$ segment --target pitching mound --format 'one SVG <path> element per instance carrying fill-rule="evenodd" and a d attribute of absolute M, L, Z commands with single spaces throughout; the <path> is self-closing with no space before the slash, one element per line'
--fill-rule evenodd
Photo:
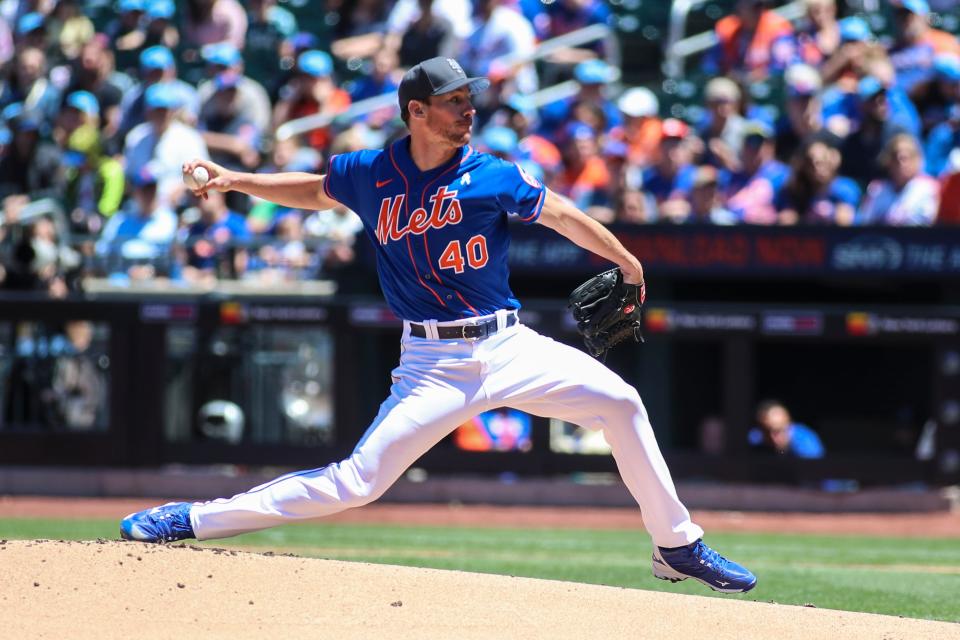
<path fill-rule="evenodd" d="M 116 638 L 277 639 L 306 638 L 422 639 L 521 638 L 709 638 L 713 640 L 753 638 L 801 639 L 960 638 L 960 625 L 864 614 L 511 577 L 256 554 L 185 546 L 167 547 L 121 542 L 0 541 L 0 627 L 5 638 Z"/>

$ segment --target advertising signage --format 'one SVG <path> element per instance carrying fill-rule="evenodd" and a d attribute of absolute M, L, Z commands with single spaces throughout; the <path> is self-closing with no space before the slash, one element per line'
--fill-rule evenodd
<path fill-rule="evenodd" d="M 953 276 L 960 274 L 960 230 L 949 227 L 919 228 L 861 227 L 857 228 L 653 225 L 611 225 L 610 230 L 649 268 L 666 275 L 769 276 L 799 277 L 817 275 Z M 571 273 L 593 272 L 606 265 L 601 259 L 541 227 L 530 228 L 517 225 L 512 230 L 510 257 L 511 270 L 516 273 L 553 271 Z"/>

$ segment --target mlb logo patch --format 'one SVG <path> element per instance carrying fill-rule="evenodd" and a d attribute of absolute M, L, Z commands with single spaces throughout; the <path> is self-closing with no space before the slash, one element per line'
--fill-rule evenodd
<path fill-rule="evenodd" d="M 518 164 L 514 163 L 524 181 L 531 186 L 538 189 L 542 186 L 540 182 L 535 178 L 529 174 Z"/>

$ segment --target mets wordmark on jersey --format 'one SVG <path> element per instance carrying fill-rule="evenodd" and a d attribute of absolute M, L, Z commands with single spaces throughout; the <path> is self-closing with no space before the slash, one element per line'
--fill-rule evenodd
<path fill-rule="evenodd" d="M 493 313 L 499 309 L 517 309 L 519 305 L 509 288 L 507 261 L 509 246 L 508 218 L 513 216 L 528 224 L 538 218 L 547 190 L 516 165 L 465 146 L 447 164 L 422 172 L 409 156 L 409 138 L 403 138 L 383 151 L 361 151 L 332 157 L 324 185 L 325 193 L 361 215 L 366 233 L 376 248 L 378 272 L 385 298 L 397 316 L 409 320 L 435 319 L 445 321 Z"/>

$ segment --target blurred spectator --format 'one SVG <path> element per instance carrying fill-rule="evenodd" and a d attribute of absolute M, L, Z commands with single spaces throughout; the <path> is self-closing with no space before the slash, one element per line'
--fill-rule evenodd
<path fill-rule="evenodd" d="M 643 171 L 642 178 L 642 189 L 653 196 L 657 205 L 658 219 L 673 220 L 683 220 L 689 212 L 689 198 L 696 170 L 692 163 L 691 143 L 688 139 L 689 129 L 688 124 L 673 118 L 662 121 L 662 136 L 658 156 L 654 164 Z"/>
<path fill-rule="evenodd" d="M 822 458 L 825 454 L 825 449 L 818 435 L 808 426 L 794 421 L 786 407 L 780 401 L 768 400 L 760 403 L 756 412 L 757 425 L 748 432 L 748 440 L 751 446 L 760 449 L 765 449 L 799 458 Z"/>
<path fill-rule="evenodd" d="M 554 143 L 545 137 L 533 132 L 537 116 L 537 111 L 526 97 L 516 93 L 509 96 L 502 107 L 500 112 L 504 117 L 502 124 L 514 130 L 518 137 L 517 157 L 522 161 L 528 161 L 539 166 L 544 173 L 543 182 L 549 186 L 554 185 L 554 180 L 562 168 L 562 159 L 560 151 Z M 501 123 L 494 117 L 494 123 Z"/>
<path fill-rule="evenodd" d="M 138 30 L 140 25 L 140 21 L 144 14 L 146 0 L 116 0 L 116 14 L 108 20 L 102 31 L 114 46 L 118 46 L 118 40 L 129 34 Z"/>
<path fill-rule="evenodd" d="M 12 290 L 46 291 L 51 297 L 60 298 L 66 296 L 70 289 L 68 282 L 73 281 L 80 264 L 80 258 L 77 252 L 62 243 L 56 225 L 47 215 L 32 219 L 22 223 L 8 216 L 7 224 L 20 226 L 21 235 L 15 241 L 12 253 L 0 269 L 0 283 L 3 289 Z"/>
<path fill-rule="evenodd" d="M 572 102 L 572 108 L 568 117 L 591 125 L 597 132 L 607 132 L 623 123 L 618 106 L 608 97 L 608 87 L 619 79 L 620 73 L 618 69 L 602 60 L 588 60 L 574 66 L 574 77 L 580 85 L 580 89 Z"/>
<path fill-rule="evenodd" d="M 241 76 L 235 72 L 227 71 L 217 76 L 213 81 L 215 92 L 204 107 L 199 125 L 199 129 L 213 161 L 230 169 L 244 171 L 256 168 L 260 163 L 261 129 L 254 123 L 249 115 L 241 110 L 238 86 Z"/>
<path fill-rule="evenodd" d="M 301 146 L 298 138 L 294 137 L 276 141 L 270 160 L 258 170 L 264 173 L 292 172 L 301 171 L 311 173 L 317 172 L 321 164 L 322 157 L 320 153 L 313 148 Z M 257 234 L 266 232 L 273 227 L 275 220 L 286 213 L 293 210 L 282 207 L 273 202 L 254 198 L 252 207 L 247 216 L 247 227 L 251 233 Z"/>
<path fill-rule="evenodd" d="M 181 232 L 180 244 L 186 248 L 186 264 L 183 270 L 183 278 L 191 282 L 206 283 L 214 281 L 219 277 L 235 279 L 246 271 L 247 255 L 245 245 L 251 238 L 243 217 L 227 208 L 222 192 L 210 191 L 208 197 L 199 201 L 200 219 Z"/>
<path fill-rule="evenodd" d="M 48 55 L 49 41 L 47 35 L 46 16 L 39 12 L 34 11 L 22 14 L 17 20 L 15 43 L 18 50 L 29 48 L 35 48 L 39 49 Z"/>
<path fill-rule="evenodd" d="M 99 104 L 95 96 L 88 91 L 76 91 L 69 94 L 64 101 L 63 105 L 54 127 L 52 138 L 62 148 L 66 146 L 68 139 L 72 133 L 82 126 L 87 126 L 99 132 L 99 117 L 100 113 Z"/>
<path fill-rule="evenodd" d="M 143 41 L 140 49 L 156 46 L 162 46 L 174 50 L 180 49 L 181 41 L 180 34 L 175 21 L 176 7 L 173 0 L 146 0 L 146 10 L 143 22 Z"/>
<path fill-rule="evenodd" d="M 481 150 L 496 156 L 504 160 L 511 162 L 515 161 L 518 148 L 518 138 L 516 132 L 511 128 L 504 126 L 489 126 L 484 129 L 480 139 L 480 146 Z"/>
<path fill-rule="evenodd" d="M 281 96 L 274 109 L 273 122 L 276 127 L 288 121 L 314 114 L 325 114 L 334 115 L 347 109 L 351 102 L 349 94 L 335 85 L 332 78 L 333 68 L 332 60 L 327 53 L 317 50 L 309 50 L 300 54 L 297 62 L 298 72 L 281 92 Z M 332 139 L 332 130 L 327 126 L 312 130 L 308 135 L 309 144 L 318 150 L 324 150 Z"/>
<path fill-rule="evenodd" d="M 434 0 L 417 0 L 415 3 L 400 1 L 391 13 L 388 25 L 390 32 L 384 49 L 389 51 L 396 50 L 398 54 L 399 64 L 406 69 L 424 60 L 437 56 L 454 57 L 460 49 L 461 43 L 470 33 L 470 29 L 462 26 L 470 24 L 470 5 L 466 2 L 434 2 Z M 447 16 L 434 12 L 433 7 L 449 5 L 462 8 L 463 15 L 460 19 L 460 35 L 454 23 Z M 403 4 L 416 7 L 416 12 L 411 11 L 405 18 L 409 19 L 416 15 L 417 17 L 401 28 L 399 23 L 394 17 Z"/>
<path fill-rule="evenodd" d="M 902 226 L 928 226 L 935 222 L 940 196 L 940 185 L 936 180 L 923 172 L 923 161 L 920 146 L 917 140 L 909 134 L 901 133 L 892 137 L 886 145 L 880 157 L 880 162 L 887 172 L 887 178 L 874 180 L 867 188 L 865 198 L 859 211 L 858 224 L 878 224 Z"/>
<path fill-rule="evenodd" d="M 867 22 L 858 16 L 848 16 L 838 21 L 839 43 L 833 51 L 821 64 L 819 68 L 824 84 L 829 84 L 848 75 L 855 83 L 858 68 L 869 54 L 870 49 L 879 49 L 880 45 L 873 41 L 874 36 Z"/>
<path fill-rule="evenodd" d="M 40 397 L 43 404 L 46 424 L 55 429 L 66 428 L 74 432 L 106 429 L 105 419 L 107 412 L 108 380 L 103 370 L 109 366 L 102 356 L 103 348 L 91 348 L 95 340 L 94 324 L 87 321 L 67 321 L 62 328 L 62 335 L 54 335 L 47 345 L 38 345 L 38 350 L 54 357 L 49 386 L 40 390 Z M 18 343 L 18 352 L 26 344 Z"/>
<path fill-rule="evenodd" d="M 716 23 L 715 30 L 718 42 L 707 54 L 704 60 L 704 69 L 708 75 L 726 75 L 749 82 L 763 79 L 767 77 L 774 62 L 774 44 L 780 39 L 793 33 L 793 28 L 789 22 L 772 11 L 769 0 L 737 0 L 733 14 L 723 17 Z M 785 67 L 786 61 L 780 61 L 776 63 L 779 68 Z"/>
<path fill-rule="evenodd" d="M 631 166 L 628 161 L 628 148 L 624 142 L 608 137 L 601 149 L 601 156 L 604 160 L 610 177 L 607 188 L 607 197 L 605 198 L 604 211 L 594 210 L 593 217 L 605 223 L 613 222 L 616 218 L 616 210 L 621 200 L 621 194 L 627 189 L 636 189 L 640 187 L 642 178 L 638 167 Z"/>
<path fill-rule="evenodd" d="M 356 237 L 363 229 L 362 221 L 357 214 L 343 206 L 339 206 L 328 210 L 313 212 L 304 221 L 304 230 L 309 238 L 329 241 L 322 258 L 324 269 L 336 268 L 354 261 L 354 245 Z"/>
<path fill-rule="evenodd" d="M 726 205 L 737 217 L 741 222 L 749 224 L 776 224 L 778 220 L 775 198 L 787 178 L 789 171 L 787 167 L 775 159 L 775 152 L 772 127 L 761 121 L 751 121 L 746 124 L 744 131 L 744 140 L 740 158 L 740 170 L 732 173 L 724 186 L 726 197 Z"/>
<path fill-rule="evenodd" d="M 616 211 L 616 221 L 635 224 L 644 224 L 655 222 L 658 218 L 655 199 L 648 193 L 637 189 L 626 189 L 620 193 L 619 201 Z"/>
<path fill-rule="evenodd" d="M 209 79 L 201 82 L 198 88 L 198 95 L 201 107 L 200 116 L 201 121 L 210 117 L 205 111 L 210 107 L 210 100 L 217 91 L 215 78 L 223 74 L 233 74 L 237 79 L 236 89 L 237 93 L 237 109 L 262 132 L 267 131 L 270 125 L 272 115 L 270 99 L 264 87 L 256 80 L 245 75 L 243 58 L 240 53 L 231 43 L 220 43 L 203 48 L 203 57 L 207 64 L 207 72 Z"/>
<path fill-rule="evenodd" d="M 125 186 L 123 167 L 119 161 L 104 153 L 99 130 L 93 124 L 86 124 L 75 129 L 66 141 L 66 150 L 63 155 L 63 164 L 65 168 L 65 191 L 63 201 L 73 231 L 86 234 L 97 234 L 102 227 L 102 221 L 115 213 L 121 204 Z"/>
<path fill-rule="evenodd" d="M 558 177 L 556 185 L 557 191 L 568 198 L 579 208 L 590 215 L 592 207 L 604 207 L 610 204 L 608 200 L 608 189 L 611 179 L 604 161 L 599 154 L 597 135 L 592 128 L 582 123 L 574 122 L 569 125 L 564 132 L 564 142 L 562 149 L 564 170 Z"/>
<path fill-rule="evenodd" d="M 878 56 L 867 60 L 863 67 L 862 79 L 871 76 L 877 78 L 886 89 L 887 99 L 889 106 L 889 126 L 898 128 L 919 137 L 922 132 L 921 120 L 917 109 L 910 96 L 896 84 L 895 75 L 896 73 L 888 56 Z M 857 89 L 858 94 L 860 86 L 858 82 Z"/>
<path fill-rule="evenodd" d="M 574 77 L 580 86 L 577 93 L 568 98 L 551 102 L 543 106 L 540 112 L 540 131 L 546 133 L 560 131 L 571 122 L 579 121 L 589 125 L 597 132 L 608 132 L 622 124 L 620 112 L 615 103 L 607 96 L 608 86 L 619 78 L 619 70 L 601 60 L 588 60 L 577 65 L 574 69 Z"/>
<path fill-rule="evenodd" d="M 333 41 L 330 45 L 330 52 L 339 59 L 345 61 L 356 58 L 368 58 L 384 45 L 388 7 L 388 0 L 327 0 L 325 7 L 327 11 L 325 22 L 332 27 Z"/>
<path fill-rule="evenodd" d="M 13 64 L 8 70 L 0 87 L 0 109 L 12 103 L 22 103 L 25 110 L 37 116 L 41 133 L 47 134 L 60 109 L 61 93 L 47 78 L 47 56 L 41 48 L 29 46 L 19 49 Z"/>
<path fill-rule="evenodd" d="M 99 107 L 101 129 L 105 140 L 110 141 L 119 131 L 121 116 L 120 104 L 123 98 L 124 88 L 117 83 L 114 75 L 113 56 L 109 49 L 109 44 L 105 36 L 98 34 L 83 46 L 79 56 L 73 67 L 68 92 L 87 91 L 95 96 Z M 118 151 L 118 147 L 109 149 L 110 153 Z"/>
<path fill-rule="evenodd" d="M 351 100 L 355 102 L 382 95 L 393 93 L 397 91 L 402 74 L 399 69 L 399 60 L 396 53 L 388 48 L 383 48 L 374 55 L 370 70 L 352 83 L 349 91 Z"/>
<path fill-rule="evenodd" d="M 775 200 L 781 224 L 830 224 L 847 226 L 853 223 L 861 192 L 855 181 L 850 178 L 838 175 L 842 157 L 838 148 L 839 141 L 831 134 L 824 132 L 807 139 L 795 153 L 791 163 L 791 174 Z"/>
<path fill-rule="evenodd" d="M 894 136 L 904 130 L 891 115 L 891 107 L 887 89 L 878 79 L 872 76 L 867 76 L 858 83 L 859 111 L 858 120 L 855 124 L 856 130 L 846 137 L 841 147 L 843 162 L 840 169 L 843 174 L 855 179 L 862 187 L 883 174 L 883 170 L 878 161 L 881 151 Z"/>
<path fill-rule="evenodd" d="M 274 107 L 281 94 L 299 73 L 299 69 L 296 61 L 303 52 L 319 48 L 319 40 L 314 34 L 307 32 L 298 32 L 291 37 L 284 39 L 280 46 L 280 69 L 275 75 L 272 81 L 264 84 L 270 98 L 272 107 Z"/>
<path fill-rule="evenodd" d="M 13 59 L 14 54 L 13 33 L 11 26 L 6 20 L 0 19 L 0 68 L 5 67 L 9 61 Z"/>
<path fill-rule="evenodd" d="M 719 176 L 717 168 L 709 165 L 704 165 L 697 168 L 694 175 L 690 199 L 690 207 L 689 212 L 684 218 L 672 221 L 677 222 L 697 224 L 732 225 L 737 222 L 736 216 L 722 204 L 722 200 L 719 188 Z"/>
<path fill-rule="evenodd" d="M 126 174 L 130 176 L 137 175 L 150 162 L 157 173 L 159 196 L 162 203 L 169 204 L 175 201 L 184 190 L 181 167 L 184 162 L 196 158 L 209 158 L 208 151 L 201 135 L 193 128 L 177 120 L 175 115 L 182 105 L 182 93 L 174 83 L 160 82 L 148 87 L 145 94 L 146 121 L 134 127 L 125 139 L 124 157 Z"/>
<path fill-rule="evenodd" d="M 247 29 L 247 15 L 240 3 L 235 0 L 187 0 L 184 10 L 183 34 L 186 45 L 198 48 L 215 43 L 228 42 L 239 50 L 244 47 Z"/>
<path fill-rule="evenodd" d="M 318 266 L 316 256 L 309 251 L 305 241 L 303 226 L 299 212 L 294 211 L 284 214 L 278 218 L 272 230 L 273 239 L 256 253 L 263 267 L 258 270 L 256 276 L 259 281 L 290 281 L 311 279 L 317 276 Z"/>
<path fill-rule="evenodd" d="M 185 119 L 191 124 L 196 122 L 200 109 L 199 97 L 197 91 L 192 85 L 177 78 L 177 70 L 172 52 L 167 48 L 159 45 L 146 48 L 140 55 L 140 85 L 127 93 L 121 104 L 121 122 L 118 135 L 124 139 L 134 127 L 144 122 L 146 109 L 145 97 L 150 88 L 159 83 L 165 84 L 170 91 L 177 94 L 177 110 L 183 110 Z"/>
<path fill-rule="evenodd" d="M 243 58 L 246 71 L 249 76 L 263 86 L 271 86 L 280 70 L 280 50 L 284 39 L 294 36 L 298 29 L 296 17 L 288 10 L 279 6 L 275 0 L 250 0 L 247 4 L 248 25 L 245 45 L 243 49 Z"/>
<path fill-rule="evenodd" d="M 627 144 L 629 162 L 635 165 L 646 166 L 651 163 L 656 154 L 660 144 L 662 124 L 659 118 L 659 103 L 654 93 L 645 87 L 637 87 L 626 90 L 618 99 L 617 105 L 622 115 L 622 124 L 611 132 L 611 137 L 621 140 Z"/>
<path fill-rule="evenodd" d="M 934 77 L 928 82 L 919 84 L 914 91 L 913 101 L 917 108 L 921 118 L 923 131 L 928 132 L 937 125 L 947 120 L 952 106 L 960 103 L 960 56 L 952 54 L 939 54 L 934 60 Z"/>
<path fill-rule="evenodd" d="M 837 19 L 837 11 L 836 0 L 803 0 L 806 7 L 806 14 L 799 24 L 796 33 L 777 40 L 773 46 L 774 51 L 772 68 L 782 70 L 786 63 L 799 62 L 818 68 L 837 51 L 841 43 L 840 28 Z M 787 47 L 794 49 L 789 55 L 786 51 Z"/>
<path fill-rule="evenodd" d="M 707 117 L 698 130 L 698 134 L 705 144 L 704 162 L 729 171 L 737 171 L 740 167 L 739 156 L 742 148 L 745 120 L 739 113 L 741 98 L 741 92 L 737 84 L 728 78 L 718 77 L 710 80 L 707 84 L 704 94 L 707 105 Z"/>
<path fill-rule="evenodd" d="M 909 93 L 921 83 L 929 80 L 933 74 L 933 63 L 936 55 L 946 53 L 960 55 L 960 44 L 952 34 L 931 28 L 928 22 L 930 10 L 926 0 L 891 0 L 894 18 L 894 40 L 889 50 L 891 61 L 896 72 L 896 82 L 898 87 Z"/>
<path fill-rule="evenodd" d="M 862 86 L 874 88 L 878 82 L 885 94 L 886 128 L 907 131 L 919 137 L 921 129 L 921 120 L 916 108 L 906 93 L 894 84 L 894 69 L 884 51 L 876 47 L 863 49 L 863 57 L 858 60 L 854 68 L 855 75 L 846 75 L 821 95 L 821 113 L 825 128 L 842 137 L 858 130 L 865 115 L 864 102 L 860 94 Z M 861 86 L 861 82 L 870 77 L 869 83 Z"/>
<path fill-rule="evenodd" d="M 808 65 L 798 64 L 788 68 L 785 74 L 786 96 L 784 114 L 776 123 L 776 148 L 779 159 L 784 160 L 791 158 L 803 140 L 823 129 L 822 102 L 820 96 L 822 84 L 818 71 Z"/>
<path fill-rule="evenodd" d="M 557 0 L 549 3 L 544 2 L 539 4 L 538 11 L 532 11 L 536 36 L 540 40 L 548 40 L 594 24 L 609 24 L 612 18 L 610 7 L 602 0 Z M 599 41 L 576 48 L 564 48 L 553 53 L 547 58 L 550 62 L 560 65 L 572 65 L 597 56 L 603 57 L 607 53 L 603 42 Z"/>
<path fill-rule="evenodd" d="M 161 203 L 157 196 L 157 175 L 149 164 L 131 177 L 132 191 L 131 197 L 120 210 L 107 223 L 96 244 L 96 254 L 106 261 L 108 273 L 124 273 L 135 280 L 157 275 L 148 263 L 155 262 L 160 263 L 169 251 L 176 234 L 178 222 L 177 216 L 170 207 Z"/>
<path fill-rule="evenodd" d="M 924 151 L 927 173 L 935 177 L 940 177 L 946 172 L 950 172 L 949 159 L 954 149 L 960 148 L 960 103 L 950 108 L 947 119 L 934 127 L 930 132 L 925 142 Z"/>
<path fill-rule="evenodd" d="M 140 52 L 144 47 L 145 33 L 141 28 L 141 22 L 145 13 L 146 0 L 117 0 L 117 16 L 108 22 L 103 30 L 115 55 L 115 61 L 117 68 L 131 75 L 135 74 Z"/>
<path fill-rule="evenodd" d="M 385 47 L 399 51 L 401 67 L 408 68 L 423 60 L 440 55 L 448 57 L 455 57 L 463 41 L 474 31 L 471 18 L 473 9 L 471 0 L 397 0 L 390 12 L 387 23 L 387 36 Z"/>
<path fill-rule="evenodd" d="M 53 10 L 48 19 L 50 41 L 57 43 L 59 49 L 67 60 L 73 60 L 77 58 L 83 46 L 92 39 L 96 30 L 91 20 L 81 12 L 80 0 L 57 0 Z"/>
<path fill-rule="evenodd" d="M 507 84 L 506 92 L 516 91 L 523 94 L 529 94 L 538 90 L 539 82 L 535 67 L 529 62 L 507 62 L 503 58 L 521 58 L 533 53 L 536 43 L 532 25 L 521 13 L 505 5 L 504 0 L 478 0 L 473 18 L 473 30 L 466 40 L 457 58 L 469 76 L 487 76 L 493 83 L 495 87 L 481 98 L 486 99 L 495 99 Z"/>
<path fill-rule="evenodd" d="M 0 160 L 0 199 L 16 194 L 25 195 L 32 199 L 47 197 L 60 197 L 62 186 L 61 153 L 57 146 L 41 140 L 40 135 L 41 122 L 36 116 L 24 110 L 22 103 L 15 103 L 3 109 L 3 116 L 12 135 L 12 139 L 4 155 Z"/>

